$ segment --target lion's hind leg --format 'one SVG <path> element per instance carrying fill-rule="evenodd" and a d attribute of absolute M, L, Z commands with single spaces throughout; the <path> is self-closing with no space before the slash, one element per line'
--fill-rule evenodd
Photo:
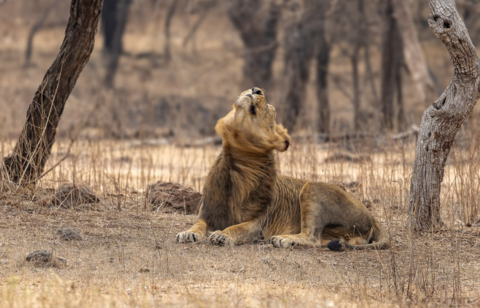
<path fill-rule="evenodd" d="M 286 248 L 294 246 L 319 246 L 321 245 L 320 241 L 318 241 L 303 233 L 298 233 L 300 234 L 290 235 L 284 235 L 274 236 L 270 239 L 270 243 L 275 247 L 280 248 Z"/>
<path fill-rule="evenodd" d="M 289 235 L 283 235 L 273 236 L 270 240 L 274 247 L 285 248 L 298 245 L 305 246 L 322 246 L 321 235 L 325 225 L 322 221 L 321 215 L 322 211 L 322 204 L 317 202 L 311 192 L 310 183 L 304 185 L 300 194 L 301 220 L 301 231 L 299 234 Z"/>

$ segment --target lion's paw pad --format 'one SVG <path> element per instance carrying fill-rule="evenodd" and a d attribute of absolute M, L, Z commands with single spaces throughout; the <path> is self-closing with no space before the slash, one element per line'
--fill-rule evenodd
<path fill-rule="evenodd" d="M 217 231 L 211 234 L 209 238 L 211 243 L 216 245 L 225 246 L 233 246 L 233 240 L 225 234 L 223 232 Z"/>
<path fill-rule="evenodd" d="M 275 236 L 270 239 L 270 243 L 275 247 L 278 248 L 286 248 L 291 247 L 296 245 L 296 244 L 292 239 L 284 237 L 279 236 Z"/>
<path fill-rule="evenodd" d="M 202 236 L 199 234 L 191 232 L 186 231 L 184 232 L 178 233 L 176 237 L 176 241 L 180 243 L 188 243 L 197 242 L 201 240 Z"/>

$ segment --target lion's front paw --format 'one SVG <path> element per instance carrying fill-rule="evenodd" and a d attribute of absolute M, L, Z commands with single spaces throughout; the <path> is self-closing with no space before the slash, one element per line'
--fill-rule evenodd
<path fill-rule="evenodd" d="M 177 234 L 176 239 L 177 242 L 182 243 L 186 243 L 197 242 L 201 240 L 203 236 L 197 233 L 186 231 L 185 232 L 181 232 Z"/>
<path fill-rule="evenodd" d="M 275 236 L 271 238 L 269 242 L 275 247 L 278 248 L 286 248 L 291 247 L 296 245 L 297 243 L 290 238 L 283 236 Z"/>
<path fill-rule="evenodd" d="M 212 233 L 209 238 L 211 243 L 216 245 L 225 246 L 232 246 L 234 245 L 234 241 L 224 233 L 221 231 L 216 231 Z"/>

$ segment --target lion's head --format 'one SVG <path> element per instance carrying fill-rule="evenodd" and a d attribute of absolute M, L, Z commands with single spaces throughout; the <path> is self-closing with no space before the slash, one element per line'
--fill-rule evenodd
<path fill-rule="evenodd" d="M 231 147 L 241 149 L 242 151 L 256 153 L 267 153 L 273 150 L 286 151 L 290 145 L 290 137 L 284 127 L 280 124 L 276 124 L 275 118 L 276 118 L 275 108 L 271 105 L 267 104 L 264 91 L 259 88 L 256 87 L 242 92 L 233 105 L 233 110 L 224 117 L 219 120 L 215 128 L 217 133 L 221 136 L 225 144 Z"/>

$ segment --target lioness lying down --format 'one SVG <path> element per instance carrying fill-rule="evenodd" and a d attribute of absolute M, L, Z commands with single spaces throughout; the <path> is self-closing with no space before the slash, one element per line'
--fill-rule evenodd
<path fill-rule="evenodd" d="M 200 209 L 199 219 L 189 230 L 177 234 L 176 240 L 183 243 L 199 241 L 206 237 L 208 231 L 213 231 L 209 237 L 211 243 L 221 245 L 236 245 L 249 242 L 262 237 L 269 240 L 276 247 L 289 247 L 297 245 L 318 246 L 328 246 L 331 250 L 360 249 L 372 248 L 379 249 L 389 248 L 388 235 L 363 204 L 359 200 L 336 185 L 319 182 L 312 182 L 283 176 L 277 173 L 273 151 L 286 151 L 290 144 L 290 138 L 283 126 L 275 123 L 276 116 L 274 107 L 266 103 L 264 92 L 259 88 L 253 88 L 242 93 L 234 103 L 233 110 L 217 122 L 215 130 L 223 138 L 223 149 L 210 171 L 203 190 L 203 203 Z"/>

